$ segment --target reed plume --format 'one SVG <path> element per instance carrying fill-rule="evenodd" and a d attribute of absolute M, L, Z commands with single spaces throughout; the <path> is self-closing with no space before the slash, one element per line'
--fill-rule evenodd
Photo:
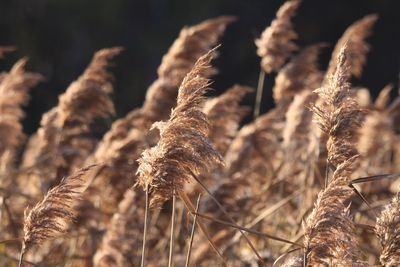
<path fill-rule="evenodd" d="M 59 97 L 59 102 L 58 106 L 45 113 L 42 118 L 41 125 L 36 134 L 32 136 L 24 155 L 22 166 L 36 169 L 37 174 L 30 177 L 29 182 L 32 184 L 29 189 L 36 189 L 40 188 L 40 192 L 33 192 L 33 194 L 44 192 L 50 187 L 58 182 L 57 177 L 62 177 L 82 166 L 84 161 L 91 153 L 94 149 L 98 141 L 92 137 L 94 130 L 94 123 L 96 119 L 104 119 L 114 114 L 114 107 L 109 94 L 112 90 L 111 83 L 112 75 L 106 70 L 109 64 L 111 59 L 121 52 L 121 47 L 115 47 L 98 51 L 94 56 L 91 62 L 83 74 L 69 86 L 65 93 Z M 21 179 L 23 183 L 28 178 L 24 176 Z"/>
<path fill-rule="evenodd" d="M 391 96 L 390 95 L 393 87 L 390 83 L 389 85 L 386 85 L 379 93 L 374 103 L 374 108 L 376 108 L 378 110 L 383 110 L 389 107 L 387 106 L 389 105 Z"/>
<path fill-rule="evenodd" d="M 328 83 L 315 91 L 321 99 L 311 108 L 316 115 L 316 121 L 324 133 L 328 135 L 327 145 L 328 157 L 328 161 L 333 167 L 337 166 L 352 157 L 358 154 L 357 150 L 354 143 L 357 139 L 357 130 L 361 125 L 365 112 L 358 105 L 354 98 L 350 97 L 351 93 L 351 87 L 348 81 L 349 77 L 349 73 L 347 57 L 347 48 L 345 45 L 337 56 L 337 67 L 335 73 L 329 77 Z"/>
<path fill-rule="evenodd" d="M 357 159 L 356 155 L 339 164 L 333 175 L 332 180 L 325 189 L 320 192 L 312 212 L 304 223 L 304 245 L 306 249 L 305 253 L 307 258 L 307 266 L 358 266 L 363 264 L 356 261 L 360 252 L 357 246 L 354 225 L 349 209 L 349 200 L 353 193 L 352 189 L 348 186 L 348 180 L 355 168 L 354 163 Z"/>
<path fill-rule="evenodd" d="M 45 241 L 59 237 L 63 235 L 67 232 L 70 223 L 74 220 L 76 212 L 74 207 L 79 200 L 88 183 L 88 178 L 91 171 L 99 165 L 92 165 L 81 169 L 72 175 L 61 180 L 60 184 L 50 190 L 45 196 L 41 202 L 37 203 L 28 213 L 28 207 L 25 212 L 23 247 L 23 252 L 27 251 L 35 245 L 39 246 Z"/>
<path fill-rule="evenodd" d="M 122 198 L 126 188 L 136 183 L 137 160 L 143 150 L 156 144 L 159 138 L 158 129 L 148 130 L 155 121 L 167 119 L 170 110 L 175 105 L 179 86 L 183 78 L 191 69 L 199 56 L 207 52 L 218 40 L 226 28 L 235 18 L 227 16 L 222 16 L 214 19 L 207 20 L 199 24 L 182 29 L 181 33 L 164 57 L 159 68 L 159 77 L 148 89 L 143 106 L 128 113 L 125 117 L 114 122 L 110 130 L 104 135 L 95 152 L 86 162 L 106 162 L 106 166 L 99 174 L 85 194 L 85 201 L 82 207 L 81 215 L 95 223 L 97 229 L 103 229 L 112 214 L 116 212 L 117 204 Z M 217 72 L 214 68 L 210 67 L 201 75 L 207 77 Z M 104 198 L 95 193 L 102 192 L 106 187 L 107 193 L 110 197 Z M 87 213 L 89 210 L 95 213 Z"/>
<path fill-rule="evenodd" d="M 128 189 L 124 195 L 123 200 L 118 205 L 118 211 L 113 216 L 105 234 L 102 239 L 100 248 L 96 253 L 93 259 L 94 266 L 98 267 L 105 266 L 131 266 L 138 264 L 138 259 L 140 259 L 140 247 L 142 240 L 142 235 L 144 212 L 142 208 L 144 204 L 144 197 L 143 193 Z"/>
<path fill-rule="evenodd" d="M 212 58 L 214 50 L 210 50 L 207 54 L 199 58 L 192 70 L 184 78 L 180 87 L 177 99 L 177 106 L 171 112 L 170 119 L 166 122 L 157 122 L 151 127 L 157 127 L 160 131 L 160 139 L 156 146 L 144 151 L 139 161 L 138 176 L 138 185 L 151 192 L 151 206 L 158 206 L 172 197 L 173 193 L 181 191 L 185 183 L 189 181 L 193 175 L 198 175 L 206 170 L 215 163 L 221 163 L 222 159 L 218 152 L 214 149 L 207 137 L 208 133 L 208 122 L 206 116 L 201 110 L 202 100 L 210 81 L 202 75 L 210 68 L 209 64 Z"/>
<path fill-rule="evenodd" d="M 9 72 L 0 74 L 0 160 L 0 187 L 9 189 L 15 185 L 15 179 L 17 166 L 15 166 L 18 160 L 17 156 L 20 148 L 22 147 L 26 139 L 21 121 L 26 116 L 22 108 L 29 101 L 29 90 L 40 82 L 44 80 L 43 76 L 37 73 L 27 72 L 25 68 L 28 59 L 24 58 L 16 62 Z M 3 198 L 0 196 L 0 206 L 2 207 Z M 2 214 L 0 211 L 0 218 L 3 219 Z"/>
<path fill-rule="evenodd" d="M 235 18 L 231 16 L 222 16 L 216 18 L 207 20 L 190 27 L 184 27 L 181 31 L 178 37 L 174 42 L 167 53 L 163 58 L 161 64 L 158 69 L 159 78 L 151 84 L 147 91 L 143 106 L 128 113 L 125 117 L 114 122 L 110 131 L 107 132 L 99 146 L 105 149 L 115 140 L 125 138 L 130 129 L 135 128 L 146 132 L 155 121 L 167 119 L 169 112 L 175 105 L 179 87 L 184 77 L 192 68 L 199 57 L 215 46 L 229 24 L 233 22 Z M 216 68 L 210 68 L 203 75 L 208 77 L 216 73 Z M 153 143 L 157 143 L 156 139 Z"/>
<path fill-rule="evenodd" d="M 110 217 L 117 211 L 118 203 L 122 201 L 124 192 L 135 184 L 137 178 L 135 174 L 138 166 L 137 161 L 133 161 L 132 158 L 136 159 L 140 157 L 141 152 L 145 149 L 148 148 L 145 133 L 136 129 L 132 129 L 125 139 L 114 141 L 107 151 L 95 151 L 99 154 L 95 155 L 97 162 L 105 162 L 104 168 L 97 173 L 96 177 L 84 194 L 84 200 L 80 209 L 80 213 L 81 219 L 89 219 L 91 225 L 95 225 L 96 229 L 104 229 Z M 107 195 L 106 199 L 103 195 Z"/>
<path fill-rule="evenodd" d="M 392 199 L 390 203 L 386 205 L 376 220 L 375 231 L 378 238 L 382 247 L 380 254 L 380 261 L 383 266 L 398 266 L 400 263 L 400 235 L 399 231 L 400 223 L 400 196 L 398 192 Z"/>
<path fill-rule="evenodd" d="M 272 21 L 271 25 L 264 30 L 259 39 L 254 40 L 257 47 L 257 54 L 262 58 L 261 63 L 261 67 L 266 73 L 270 73 L 278 71 L 282 67 L 293 51 L 297 50 L 297 45 L 292 41 L 297 38 L 297 34 L 293 29 L 291 19 L 296 13 L 301 1 L 297 0 L 291 0 L 284 3 L 277 12 L 276 18 Z"/>
<path fill-rule="evenodd" d="M 240 106 L 240 102 L 246 94 L 252 91 L 250 87 L 235 85 L 233 87 L 227 90 L 224 94 L 206 101 L 203 111 L 206 115 L 210 125 L 208 137 L 221 155 L 224 155 L 233 139 L 235 137 L 239 127 L 239 124 L 243 117 L 249 112 L 249 108 Z"/>
<path fill-rule="evenodd" d="M 43 78 L 40 74 L 28 72 L 24 69 L 28 59 L 24 58 L 14 64 L 14 65 L 10 72 L 1 74 L 0 89 L 0 137 L 1 141 L 0 146 L 0 158 L 2 158 L 5 153 L 15 153 L 17 148 L 21 146 L 25 137 L 20 120 L 24 118 L 25 115 L 22 108 L 29 101 L 29 90 L 43 80 Z"/>
<path fill-rule="evenodd" d="M 318 59 L 321 49 L 325 47 L 325 44 L 314 44 L 303 49 L 286 64 L 278 73 L 275 79 L 275 85 L 273 89 L 273 96 L 276 104 L 282 102 L 286 103 L 291 102 L 294 96 L 304 90 L 313 90 L 319 87 L 322 81 L 323 75 L 318 66 Z"/>
<path fill-rule="evenodd" d="M 275 168 L 279 166 L 279 159 L 282 155 L 280 148 L 281 137 L 284 124 L 284 112 L 280 106 L 259 117 L 253 122 L 241 128 L 234 140 L 232 142 L 225 156 L 226 170 L 228 177 L 232 177 L 236 172 L 240 172 L 252 181 L 252 185 L 256 190 L 260 190 L 260 183 L 263 184 L 268 180 L 269 174 L 273 173 Z"/>
<path fill-rule="evenodd" d="M 111 60 L 122 51 L 122 47 L 114 47 L 100 50 L 95 53 L 89 65 L 81 76 L 69 86 L 65 93 L 59 97 L 59 103 L 57 109 L 58 116 L 56 122 L 57 127 L 62 128 L 68 127 L 67 124 L 82 124 L 91 122 L 96 118 L 106 118 L 111 115 L 115 114 L 114 106 L 108 95 L 114 90 L 112 84 L 113 76 L 108 70 Z M 74 125 L 68 126 L 73 127 Z M 78 126 L 83 127 L 83 125 Z"/>
<path fill-rule="evenodd" d="M 158 69 L 158 73 L 159 77 L 168 79 L 176 83 L 180 84 L 185 76 L 192 68 L 197 59 L 208 51 L 213 46 L 216 44 L 228 25 L 237 19 L 232 16 L 222 16 L 214 19 L 210 19 L 191 27 L 184 27 L 181 31 L 179 36 L 170 48 L 167 54 L 163 57 L 162 62 Z M 208 77 L 216 72 L 216 69 L 210 67 L 204 72 L 205 77 Z"/>
<path fill-rule="evenodd" d="M 345 45 L 347 46 L 347 55 L 349 74 L 353 75 L 358 78 L 362 76 L 363 66 L 365 65 L 367 53 L 369 52 L 370 48 L 366 40 L 372 33 L 372 28 L 377 20 L 379 16 L 372 14 L 368 15 L 349 26 L 338 41 L 333 51 L 332 55 L 331 60 L 329 64 L 326 76 L 328 77 L 335 72 L 337 67 L 337 63 L 336 59 L 340 52 L 341 48 Z"/>
<path fill-rule="evenodd" d="M 363 112 L 358 106 L 356 101 L 350 96 L 350 86 L 347 81 L 349 77 L 347 61 L 346 62 L 347 48 L 343 46 L 337 58 L 337 68 L 334 75 L 330 76 L 328 84 L 316 90 L 320 98 L 320 102 L 313 106 L 313 110 L 316 115 L 318 123 L 324 133 L 328 135 L 327 142 L 328 161 L 335 171 L 327 186 L 318 196 L 314 209 L 307 219 L 303 226 L 305 232 L 304 239 L 305 252 L 307 260 L 310 265 L 341 265 L 346 266 L 363 263 L 357 261 L 356 257 L 359 253 L 354 231 L 354 225 L 349 213 L 349 200 L 353 193 L 348 184 L 354 171 L 358 166 L 358 152 L 355 144 L 357 140 L 357 132 L 363 117 Z"/>

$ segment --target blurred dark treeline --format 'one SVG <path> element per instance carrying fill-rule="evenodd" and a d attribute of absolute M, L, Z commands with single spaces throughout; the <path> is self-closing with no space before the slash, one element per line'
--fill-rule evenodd
<path fill-rule="evenodd" d="M 113 96 L 120 117 L 143 102 L 146 89 L 157 76 L 156 71 L 162 57 L 176 37 L 183 26 L 195 24 L 205 19 L 225 14 L 236 15 L 239 20 L 229 27 L 222 41 L 221 56 L 215 61 L 221 73 L 215 77 L 213 87 L 217 95 L 235 82 L 256 87 L 259 70 L 259 60 L 256 55 L 253 41 L 270 23 L 283 0 L 205 0 L 199 1 L 169 0 L 97 0 L 93 1 L 51 0 L 1 0 L 0 5 L 0 45 L 14 45 L 19 49 L 0 62 L 0 70 L 8 70 L 17 59 L 23 56 L 29 56 L 29 69 L 43 74 L 48 80 L 33 90 L 32 99 L 28 107 L 28 117 L 24 123 L 27 132 L 32 133 L 37 127 L 42 114 L 57 103 L 59 95 L 84 69 L 97 49 L 118 45 L 125 47 L 125 51 L 115 60 L 115 92 Z M 301 35 L 297 43 L 302 46 L 322 41 L 332 44 L 321 56 L 321 67 L 326 67 L 332 49 L 336 41 L 351 23 L 367 14 L 376 13 L 381 16 L 369 41 L 372 47 L 363 76 L 360 80 L 354 80 L 354 84 L 368 87 L 375 95 L 382 87 L 391 82 L 397 84 L 400 65 L 400 0 L 304 0 L 298 14 L 294 20 L 296 31 Z M 268 76 L 266 81 L 263 108 L 264 112 L 271 107 L 271 88 L 273 84 L 273 77 Z M 246 100 L 247 104 L 252 105 L 254 96 L 250 95 Z"/>

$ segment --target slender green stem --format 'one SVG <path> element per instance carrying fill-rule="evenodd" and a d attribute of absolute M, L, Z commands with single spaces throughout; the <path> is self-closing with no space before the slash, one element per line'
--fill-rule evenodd
<path fill-rule="evenodd" d="M 174 239 L 175 221 L 175 209 L 176 201 L 175 190 L 173 191 L 172 202 L 172 207 L 171 224 L 170 243 L 169 256 L 168 267 L 173 267 L 173 261 L 174 243 Z"/>
<path fill-rule="evenodd" d="M 263 90 L 265 78 L 265 72 L 260 67 L 260 72 L 259 77 L 257 89 L 256 96 L 254 111 L 254 119 L 255 119 L 259 116 L 261 107 L 262 98 L 263 94 Z"/>
<path fill-rule="evenodd" d="M 196 209 L 195 210 L 196 214 L 194 216 L 193 223 L 191 231 L 190 239 L 188 249 L 186 260 L 185 267 L 188 267 L 190 263 L 190 261 L 192 246 L 194 237 L 196 222 L 197 224 L 197 214 L 199 209 L 199 205 L 201 196 L 201 194 L 199 194 L 196 205 Z"/>

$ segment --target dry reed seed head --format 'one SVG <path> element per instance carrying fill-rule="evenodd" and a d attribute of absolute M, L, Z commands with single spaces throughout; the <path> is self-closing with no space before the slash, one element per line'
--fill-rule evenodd
<path fill-rule="evenodd" d="M 366 62 L 366 56 L 370 49 L 370 47 L 366 41 L 367 38 L 371 35 L 373 27 L 379 16 L 372 14 L 368 15 L 349 26 L 338 41 L 336 45 L 332 54 L 331 60 L 328 67 L 327 74 L 327 78 L 331 75 L 336 71 L 337 65 L 337 61 L 336 59 L 342 48 L 345 44 L 347 47 L 347 54 L 349 70 L 349 75 L 353 75 L 358 78 L 360 78 L 362 74 L 363 68 Z"/>
<path fill-rule="evenodd" d="M 93 260 L 94 266 L 98 267 L 103 266 L 125 266 L 130 262 L 137 262 L 140 258 L 142 238 L 142 231 L 144 223 L 144 211 L 143 206 L 145 201 L 143 192 L 137 192 L 129 188 L 125 193 L 122 201 L 118 205 L 118 211 L 113 216 L 105 234 L 102 239 L 100 248 L 94 256 Z"/>
<path fill-rule="evenodd" d="M 325 265 L 344 266 L 352 266 L 356 263 L 362 265 L 362 263 L 356 261 L 359 254 L 360 256 L 354 229 L 354 224 L 349 212 L 349 208 L 348 204 L 353 193 L 352 189 L 348 185 L 349 177 L 356 167 L 355 163 L 359 157 L 355 156 L 340 164 L 337 168 L 333 175 L 333 178 L 326 188 L 319 193 L 314 209 L 303 224 L 304 232 L 304 244 L 306 251 L 308 265 L 313 266 Z"/>
<path fill-rule="evenodd" d="M 303 91 L 295 96 L 285 115 L 286 119 L 285 118 L 286 123 L 282 133 L 283 139 L 283 147 L 289 150 L 295 149 L 296 145 L 304 145 L 305 143 L 309 143 L 310 133 L 312 125 L 312 117 L 313 113 L 309 108 L 314 104 L 318 96 L 312 92 L 308 91 Z"/>
<path fill-rule="evenodd" d="M 24 250 L 28 250 L 34 245 L 41 245 L 44 241 L 61 236 L 67 232 L 69 225 L 75 218 L 75 206 L 88 184 L 90 171 L 99 166 L 95 164 L 81 169 L 72 175 L 61 180 L 60 184 L 48 191 L 43 200 L 38 203 L 28 212 L 28 207 L 25 211 L 24 228 Z"/>
<path fill-rule="evenodd" d="M 297 39 L 298 35 L 293 29 L 291 19 L 296 13 L 301 1 L 297 0 L 291 0 L 284 3 L 277 12 L 276 18 L 272 21 L 271 25 L 264 30 L 259 39 L 254 40 L 257 47 L 257 53 L 261 58 L 261 66 L 266 73 L 270 73 L 278 71 L 280 69 L 290 56 L 292 52 L 298 49 L 293 40 Z"/>
<path fill-rule="evenodd" d="M 186 74 L 190 71 L 197 59 L 215 45 L 227 26 L 236 19 L 230 16 L 222 16 L 214 19 L 207 20 L 199 24 L 189 27 L 183 28 L 179 36 L 172 45 L 167 54 L 163 57 L 162 62 L 158 70 L 159 78 L 151 85 L 146 94 L 146 98 L 142 108 L 131 111 L 125 118 L 117 120 L 113 124 L 111 130 L 106 133 L 100 146 L 107 148 L 115 140 L 124 139 L 131 128 L 139 128 L 146 132 L 154 121 L 167 119 L 168 114 L 170 110 L 175 104 L 179 86 Z M 217 71 L 213 68 L 208 68 L 203 75 L 208 77 Z"/>
<path fill-rule="evenodd" d="M 387 112 L 371 111 L 366 117 L 362 127 L 360 128 L 359 135 L 360 137 L 357 145 L 359 153 L 367 158 L 383 157 L 382 152 L 384 154 L 390 152 L 395 141 L 395 134 L 393 130 L 393 122 L 388 113 Z"/>
<path fill-rule="evenodd" d="M 129 134 L 132 129 L 136 129 L 145 132 L 147 132 L 151 126 L 153 119 L 148 117 L 148 111 L 143 108 L 139 108 L 131 111 L 123 118 L 118 119 L 115 121 L 113 123 L 110 130 L 106 132 L 102 139 L 99 143 L 93 158 L 101 158 L 103 154 L 107 154 L 108 149 L 113 146 L 113 142 L 118 142 L 125 139 Z"/>
<path fill-rule="evenodd" d="M 382 250 L 380 254 L 380 261 L 383 266 L 400 266 L 400 196 L 398 192 L 393 198 L 390 203 L 386 205 L 379 216 L 376 221 L 375 230 L 377 236 L 379 240 L 382 247 Z"/>
<path fill-rule="evenodd" d="M 95 156 L 92 160 L 96 162 L 106 162 L 103 170 L 97 174 L 96 178 L 91 184 L 84 195 L 85 202 L 83 204 L 83 209 L 92 204 L 101 211 L 104 218 L 109 218 L 116 211 L 118 204 L 121 200 L 126 190 L 136 183 L 137 176 L 135 174 L 139 163 L 135 159 L 139 158 L 142 151 L 147 148 L 146 136 L 144 131 L 137 129 L 132 129 L 125 139 L 115 141 L 103 151 L 97 150 Z M 90 214 L 83 213 L 79 214 L 87 219 L 92 219 Z M 102 225 L 105 219 L 100 222 Z M 97 219 L 94 223 L 99 223 Z M 105 199 L 104 195 L 108 196 Z M 93 214 L 97 216 L 98 213 Z"/>
<path fill-rule="evenodd" d="M 41 122 L 41 126 L 38 130 L 36 135 L 37 143 L 27 148 L 28 156 L 24 156 L 23 167 L 30 167 L 34 166 L 37 171 L 38 175 L 32 176 L 29 180 L 36 180 L 35 184 L 41 184 L 41 191 L 46 192 L 49 187 L 58 183 L 59 177 L 66 176 L 78 168 L 83 166 L 84 161 L 95 148 L 97 140 L 91 136 L 94 131 L 94 127 L 95 119 L 106 118 L 115 113 L 112 100 L 108 94 L 110 90 L 109 86 L 111 77 L 107 69 L 110 59 L 120 52 L 122 48 L 116 47 L 117 48 L 104 49 L 97 52 L 94 56 L 92 61 L 82 75 L 67 88 L 66 92 L 59 97 L 59 105 L 44 114 Z M 33 165 L 26 165 L 27 162 L 32 162 L 29 157 L 34 157 Z"/>
<path fill-rule="evenodd" d="M 25 136 L 20 121 L 25 115 L 21 107 L 29 101 L 29 90 L 45 78 L 41 75 L 36 73 L 26 72 L 25 67 L 27 62 L 27 58 L 23 58 L 16 62 L 12 68 L 8 73 L 4 73 L 0 82 L 0 141 L 1 139 L 0 148 L 0 155 L 6 150 L 10 149 L 13 151 L 19 146 L 24 139 Z"/>
<path fill-rule="evenodd" d="M 142 108 L 144 112 L 149 118 L 152 121 L 160 119 L 165 119 L 168 115 L 166 111 L 169 111 L 176 103 L 177 92 L 179 85 L 172 81 L 167 78 L 163 78 L 159 77 L 155 82 L 154 81 L 148 89 L 146 94 L 146 98 Z"/>
<path fill-rule="evenodd" d="M 197 59 L 204 54 L 210 49 L 217 44 L 220 37 L 224 32 L 227 26 L 237 19 L 232 16 L 221 16 L 216 18 L 207 20 L 199 24 L 189 27 L 184 27 L 181 31 L 179 36 L 170 48 L 167 54 L 163 57 L 162 62 L 158 69 L 158 74 L 160 78 L 165 78 L 171 80 L 178 86 L 179 86 L 185 76 L 192 68 Z M 203 70 L 204 74 L 204 77 L 209 77 L 217 72 L 214 68 L 208 68 Z"/>
<path fill-rule="evenodd" d="M 124 49 L 123 47 L 113 47 L 111 48 L 105 48 L 100 50 L 95 53 L 88 67 L 87 67 L 82 75 L 85 79 L 94 81 L 100 83 L 102 90 L 108 93 L 112 93 L 113 89 L 111 82 L 114 78 L 112 74 L 107 71 L 108 67 L 112 66 L 111 60 L 116 56 L 120 54 Z"/>
<path fill-rule="evenodd" d="M 283 267 L 303 267 L 303 258 L 299 256 L 291 256 L 280 266 Z"/>
<path fill-rule="evenodd" d="M 386 109 L 390 101 L 391 96 L 391 92 L 393 88 L 393 86 L 392 84 L 388 84 L 380 91 L 374 103 L 374 107 L 379 110 L 383 110 Z"/>
<path fill-rule="evenodd" d="M 221 95 L 217 97 L 207 100 L 203 108 L 203 111 L 207 116 L 210 126 L 208 137 L 221 155 L 225 154 L 230 144 L 236 135 L 239 127 L 239 124 L 243 117 L 248 114 L 250 108 L 246 107 L 240 106 L 240 102 L 246 94 L 252 91 L 252 89 L 246 86 L 234 85 L 234 86 Z"/>
<path fill-rule="evenodd" d="M 371 96 L 369 90 L 369 89 L 361 87 L 353 87 L 351 91 L 350 92 L 350 97 L 355 99 L 360 108 L 368 110 L 371 106 Z"/>
<path fill-rule="evenodd" d="M 358 105 L 354 98 L 351 97 L 350 84 L 347 82 L 349 78 L 346 56 L 347 54 L 347 49 L 345 45 L 338 55 L 337 61 L 338 61 L 335 73 L 329 77 L 328 83 L 323 85 L 322 87 L 314 91 L 318 94 L 320 99 L 312 108 L 313 111 L 316 116 L 316 120 L 323 132 L 328 135 L 327 147 L 328 153 L 328 160 L 333 166 L 337 166 L 342 163 L 347 159 L 357 154 L 355 143 L 357 136 L 357 130 L 361 125 L 365 112 Z"/>
<path fill-rule="evenodd" d="M 315 44 L 307 47 L 300 51 L 300 53 L 293 57 L 278 73 L 275 79 L 275 85 L 273 89 L 273 96 L 276 103 L 283 102 L 290 102 L 294 95 L 304 90 L 313 90 L 320 87 L 323 78 L 323 74 L 318 68 L 318 57 L 322 48 L 326 47 L 326 44 Z"/>
<path fill-rule="evenodd" d="M 209 80 L 201 76 L 205 69 L 210 68 L 209 64 L 212 58 L 214 50 L 210 50 L 207 54 L 199 58 L 192 70 L 186 75 L 179 89 L 176 108 L 171 111 L 170 119 L 166 122 L 158 122 L 152 125 L 160 130 L 160 139 L 156 146 L 144 151 L 139 161 L 138 176 L 138 184 L 145 189 L 149 189 L 151 193 L 151 206 L 158 206 L 171 198 L 174 191 L 181 191 L 185 183 L 189 181 L 193 175 L 198 175 L 216 163 L 222 163 L 221 157 L 211 144 L 207 137 L 208 131 L 208 124 L 206 116 L 201 110 L 201 105 L 206 91 L 209 84 Z"/>
<path fill-rule="evenodd" d="M 269 154 L 279 145 L 279 141 L 284 124 L 284 118 L 285 112 L 279 108 L 275 108 L 264 114 L 251 123 L 242 127 L 235 138 L 232 142 L 225 156 L 226 167 L 231 175 L 237 172 L 241 169 L 246 169 L 246 165 L 242 165 L 242 163 L 253 160 L 253 156 L 259 157 L 263 157 Z M 251 156 L 255 151 L 256 155 Z"/>
<path fill-rule="evenodd" d="M 58 118 L 56 122 L 59 127 L 68 127 L 68 124 L 72 124 L 72 128 L 76 124 L 86 123 L 91 121 L 95 118 L 103 118 L 115 114 L 114 104 L 108 94 L 112 92 L 112 86 L 111 82 L 113 75 L 106 70 L 110 64 L 110 60 L 122 51 L 122 48 L 118 47 L 112 47 L 114 48 L 102 49 L 95 53 L 92 60 L 82 75 L 67 88 L 66 92 L 59 97 L 58 112 Z"/>

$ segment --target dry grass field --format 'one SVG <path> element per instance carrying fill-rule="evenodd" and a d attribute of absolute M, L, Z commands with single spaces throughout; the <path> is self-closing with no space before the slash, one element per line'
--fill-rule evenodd
<path fill-rule="evenodd" d="M 254 89 L 244 85 L 236 85 L 215 97 L 209 97 L 207 93 L 218 70 L 212 63 L 219 53 L 220 39 L 228 25 L 237 22 L 234 16 L 222 16 L 204 21 L 196 25 L 184 27 L 161 61 L 157 78 L 148 89 L 143 105 L 114 121 L 108 130 L 105 122 L 116 115 L 112 97 L 114 80 L 112 69 L 116 57 L 123 57 L 123 47 L 105 48 L 96 52 L 85 70 L 59 97 L 58 105 L 43 114 L 39 129 L 29 137 L 23 132 L 22 120 L 30 117 L 23 110 L 35 86 L 47 78 L 26 68 L 27 58 L 21 58 L 11 69 L 0 73 L 0 266 L 92 266 L 96 267 L 165 266 L 400 266 L 400 198 L 397 178 L 400 164 L 400 97 L 391 98 L 393 87 L 389 83 L 374 100 L 368 89 L 352 86 L 351 80 L 361 76 L 370 50 L 368 39 L 373 33 L 378 16 L 374 14 L 367 15 L 350 25 L 334 46 L 330 62 L 325 71 L 319 65 L 319 54 L 329 46 L 323 42 L 301 48 L 296 42 L 298 35 L 294 29 L 293 20 L 301 4 L 300 0 L 289 0 L 280 7 L 275 18 L 255 41 L 260 62 L 259 85 Z M 260 115 L 263 90 L 272 90 L 275 107 Z M 249 95 L 254 96 L 254 110 L 241 104 L 242 99 Z M 2 46 L 0 50 L 1 59 L 13 52 L 14 48 Z M 275 78 L 273 89 L 264 88 L 264 81 Z M 254 119 L 245 124 L 241 121 L 248 115 Z"/>

